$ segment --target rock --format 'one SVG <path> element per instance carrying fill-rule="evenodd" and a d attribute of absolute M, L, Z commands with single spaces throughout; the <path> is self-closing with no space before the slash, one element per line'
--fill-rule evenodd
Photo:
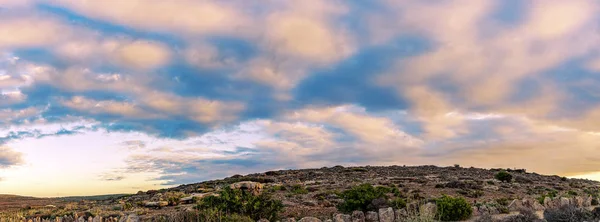
<path fill-rule="evenodd" d="M 481 215 L 483 214 L 478 207 L 472 206 L 472 212 L 473 212 L 472 216 L 476 217 Z"/>
<path fill-rule="evenodd" d="M 573 201 L 576 206 L 579 207 L 584 207 L 585 198 L 584 200 L 584 198 L 580 196 L 575 196 L 577 197 L 574 197 Z"/>
<path fill-rule="evenodd" d="M 570 200 L 568 198 L 562 197 L 559 200 L 559 207 L 566 206 L 570 204 Z"/>
<path fill-rule="evenodd" d="M 259 220 L 256 222 L 269 222 L 269 220 L 267 219 L 263 219 L 265 218 Z"/>
<path fill-rule="evenodd" d="M 127 217 L 126 222 L 138 222 L 140 221 L 139 217 L 135 214 L 129 214 Z"/>
<path fill-rule="evenodd" d="M 387 208 L 383 208 L 379 209 L 379 222 L 394 222 L 394 213 L 393 208 L 389 207 Z"/>
<path fill-rule="evenodd" d="M 421 215 L 428 215 L 432 216 L 436 214 L 437 208 L 437 206 L 433 203 L 426 203 L 420 207 L 419 211 Z"/>
<path fill-rule="evenodd" d="M 378 198 L 373 200 L 372 199 L 371 206 L 375 209 L 379 209 L 383 208 L 388 207 L 388 201 L 384 198 Z"/>
<path fill-rule="evenodd" d="M 309 206 L 314 207 L 318 205 L 317 202 L 310 200 L 305 200 L 307 201 L 303 201 L 302 204 L 306 206 Z"/>
<path fill-rule="evenodd" d="M 103 221 L 102 218 L 103 217 L 97 216 L 93 218 L 92 222 L 102 222 Z"/>
<path fill-rule="evenodd" d="M 305 217 L 300 220 L 297 222 L 323 222 L 319 219 L 314 217 Z"/>
<path fill-rule="evenodd" d="M 379 220 L 378 214 L 377 213 L 372 211 L 368 211 L 365 216 L 365 221 L 368 222 L 378 222 Z"/>
<path fill-rule="evenodd" d="M 350 222 L 352 221 L 352 217 L 350 215 L 344 214 L 335 214 L 333 218 L 333 222 Z"/>
<path fill-rule="evenodd" d="M 516 200 L 516 199 L 512 201 L 508 206 L 509 211 L 518 211 L 522 209 L 523 207 L 522 201 L 520 200 Z"/>
<path fill-rule="evenodd" d="M 587 196 L 589 197 L 585 198 L 583 205 L 583 207 L 588 207 L 592 206 L 592 201 L 593 197 L 591 196 Z"/>
<path fill-rule="evenodd" d="M 551 206 L 551 199 L 549 197 L 545 197 L 543 201 L 544 208 L 545 207 L 547 208 Z"/>
<path fill-rule="evenodd" d="M 83 216 L 80 216 L 77 220 L 77 222 L 86 222 L 86 221 Z"/>
<path fill-rule="evenodd" d="M 404 220 L 408 217 L 408 213 L 407 213 L 406 209 L 396 209 L 394 212 L 395 216 L 395 220 L 396 222 L 400 222 Z"/>
<path fill-rule="evenodd" d="M 328 219 L 323 222 L 334 222 L 330 219 Z"/>
<path fill-rule="evenodd" d="M 153 202 L 145 202 L 144 205 L 146 207 L 158 207 L 156 208 L 164 207 L 168 205 L 168 202 L 166 201 L 157 201 Z"/>
<path fill-rule="evenodd" d="M 365 222 L 365 216 L 363 212 L 361 211 L 354 211 L 352 214 L 352 222 Z"/>
<path fill-rule="evenodd" d="M 243 191 L 247 191 L 253 193 L 251 194 L 257 195 L 261 192 L 264 186 L 261 183 L 249 181 L 241 181 L 243 182 L 238 182 L 230 185 L 230 188 L 233 189 L 239 189 Z"/>
<path fill-rule="evenodd" d="M 296 219 L 294 218 L 287 218 L 285 219 L 284 219 L 280 222 L 296 222 Z"/>

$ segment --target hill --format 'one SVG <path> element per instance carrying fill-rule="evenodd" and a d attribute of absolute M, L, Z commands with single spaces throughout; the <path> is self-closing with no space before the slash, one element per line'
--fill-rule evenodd
<path fill-rule="evenodd" d="M 600 193 L 600 182 L 581 179 L 570 179 L 554 175 L 550 176 L 527 172 L 523 169 L 484 169 L 476 168 L 424 166 L 376 166 L 350 167 L 337 166 L 314 169 L 282 170 L 244 175 L 235 175 L 222 179 L 182 185 L 168 189 L 143 191 L 130 195 L 105 196 L 104 198 L 59 198 L 51 199 L 60 208 L 60 212 L 65 213 L 70 210 L 81 215 L 88 213 L 112 215 L 127 215 L 133 213 L 147 219 L 183 211 L 194 211 L 194 201 L 203 197 L 214 195 L 232 184 L 251 184 L 260 192 L 269 193 L 273 198 L 282 202 L 284 207 L 280 214 L 281 218 L 310 216 L 324 218 L 329 218 L 339 210 L 335 207 L 344 201 L 339 194 L 362 184 L 370 184 L 376 187 L 382 187 L 392 192 L 396 199 L 401 198 L 409 204 L 426 202 L 445 195 L 465 198 L 473 207 L 475 216 L 485 213 L 500 214 L 519 210 L 516 206 L 527 205 L 534 210 L 542 210 L 565 201 L 585 207 L 597 204 Z M 495 178 L 499 172 L 505 172 L 511 175 L 511 181 L 501 181 Z M 4 199 L 24 199 L 28 197 L 12 197 L 8 196 Z M 48 212 L 58 214 L 58 210 L 48 210 Z M 76 200 L 77 204 L 67 203 Z M 39 200 L 35 198 L 28 201 Z"/>

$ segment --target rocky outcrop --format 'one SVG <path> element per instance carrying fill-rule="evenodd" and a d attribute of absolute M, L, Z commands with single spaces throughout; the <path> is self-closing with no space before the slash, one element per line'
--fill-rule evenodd
<path fill-rule="evenodd" d="M 354 211 L 352 214 L 352 222 L 365 222 L 365 214 L 361 211 Z"/>
<path fill-rule="evenodd" d="M 243 182 L 239 182 L 231 184 L 230 187 L 232 189 L 238 189 L 243 191 L 247 191 L 255 195 L 256 195 L 260 194 L 264 187 L 261 183 L 249 181 L 241 181 Z"/>

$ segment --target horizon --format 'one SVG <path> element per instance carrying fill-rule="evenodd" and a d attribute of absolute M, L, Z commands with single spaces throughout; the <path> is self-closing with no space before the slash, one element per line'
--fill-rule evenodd
<path fill-rule="evenodd" d="M 518 168 L 541 174 L 600 180 L 600 121 L 600 2 L 584 0 L 501 0 L 469 1 L 376 0 L 372 1 L 311 0 L 303 1 L 268 0 L 259 2 L 202 0 L 160 1 L 84 1 L 0 0 L 0 193 L 39 197 L 60 196 L 81 196 L 126 193 L 170 187 L 240 174 L 290 168 L 297 169 L 341 165 L 401 165 L 472 166 L 480 168 Z"/>

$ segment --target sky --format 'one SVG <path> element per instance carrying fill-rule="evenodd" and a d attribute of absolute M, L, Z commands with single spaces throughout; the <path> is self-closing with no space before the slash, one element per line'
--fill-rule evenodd
<path fill-rule="evenodd" d="M 525 168 L 530 172 L 600 180 L 600 2 L 588 0 L 301 0 L 224 0 L 173 1 L 145 0 L 109 1 L 80 0 L 0 0 L 0 193 L 45 197 L 137 192 L 268 170 L 367 165 L 459 165 L 487 168 Z"/>

